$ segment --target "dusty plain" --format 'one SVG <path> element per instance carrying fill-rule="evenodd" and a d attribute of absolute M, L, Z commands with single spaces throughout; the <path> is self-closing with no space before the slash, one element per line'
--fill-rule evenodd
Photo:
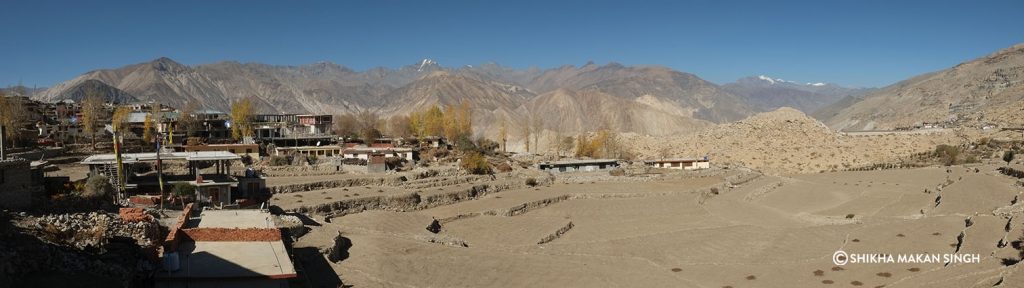
<path fill-rule="evenodd" d="M 1015 257 L 1017 252 L 1009 243 L 1022 235 L 1024 203 L 1010 204 L 1024 191 L 1014 178 L 996 172 L 999 165 L 994 164 L 781 175 L 765 175 L 748 169 L 717 169 L 701 172 L 666 172 L 653 177 L 609 176 L 607 172 L 554 177 L 535 187 L 515 185 L 446 202 L 399 208 L 383 205 L 348 213 L 309 211 L 311 231 L 293 242 L 294 249 L 342 250 L 336 262 L 328 262 L 334 275 L 307 275 L 311 287 L 338 284 L 322 280 L 330 277 L 353 287 L 988 287 L 1011 287 L 1024 282 L 1022 265 L 1004 265 L 1003 259 Z M 418 180 L 416 188 L 399 185 L 341 187 L 273 195 L 286 211 L 320 202 L 347 201 L 421 193 L 423 198 L 471 187 L 523 181 L 511 175 L 450 185 L 439 176 L 432 187 L 430 179 Z M 914 253 L 954 253 L 959 247 L 959 253 L 977 253 L 980 263 L 853 263 L 836 266 L 831 257 L 838 249 L 851 253 L 909 254 Z M 439 219 L 443 227 L 437 235 L 426 230 L 432 219 Z M 271 183 L 293 183 L 281 178 Z M 338 176 L 321 176 L 319 182 Z M 346 243 L 336 248 L 340 236 Z"/>

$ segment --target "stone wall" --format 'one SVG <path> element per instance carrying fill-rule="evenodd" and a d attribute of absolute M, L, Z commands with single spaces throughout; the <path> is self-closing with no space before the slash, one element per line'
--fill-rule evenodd
<path fill-rule="evenodd" d="M 41 188 L 32 184 L 32 179 L 29 165 L 29 161 L 21 159 L 12 159 L 0 161 L 0 199 L 4 199 L 0 203 L 0 208 L 20 210 L 31 208 L 33 194 Z"/>

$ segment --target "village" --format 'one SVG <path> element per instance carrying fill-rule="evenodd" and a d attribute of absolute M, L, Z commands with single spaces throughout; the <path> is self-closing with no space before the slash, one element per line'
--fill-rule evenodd
<path fill-rule="evenodd" d="M 426 109 L 414 123 L 411 135 L 385 135 L 375 126 L 380 120 L 358 121 L 374 116 L 283 114 L 253 114 L 251 102 L 235 103 L 229 113 L 193 107 L 179 109 L 156 103 L 120 103 L 89 96 L 80 103 L 70 100 L 47 104 L 16 95 L 4 97 L 0 103 L 5 112 L 0 132 L 0 192 L 5 200 L 0 206 L 23 222 L 48 217 L 94 218 L 110 212 L 125 223 L 145 226 L 145 232 L 135 235 L 146 269 L 109 276 L 120 281 L 150 281 L 158 287 L 181 287 L 228 281 L 278 283 L 274 285 L 303 282 L 301 261 L 289 244 L 307 231 L 301 229 L 316 217 L 318 222 L 369 209 L 423 209 L 431 206 L 448 205 L 503 190 L 554 183 L 555 175 L 625 175 L 626 168 L 692 171 L 712 169 L 708 157 L 632 160 L 561 156 L 555 158 L 506 152 L 503 142 L 481 138 L 473 139 L 468 106 Z M 416 187 L 458 187 L 464 184 L 474 185 L 469 191 L 425 192 Z M 47 234 L 52 229 L 77 232 L 41 223 L 35 233 Z M 77 235 L 66 239 L 50 235 L 55 243 L 82 241 Z M 365 194 L 339 192 L 365 185 Z M 422 227 L 440 226 L 438 220 L 425 219 Z M 88 241 L 103 243 L 111 240 L 96 235 Z M 320 195 L 290 194 L 318 190 Z M 378 208 L 355 203 L 375 201 Z M 580 149 L 601 149 L 582 143 Z M 100 226 L 83 228 L 108 230 Z"/>
<path fill-rule="evenodd" d="M 473 138 L 472 109 L 467 105 L 427 108 L 395 121 L 366 113 L 342 115 L 256 114 L 250 101 L 235 102 L 228 113 L 193 106 L 178 109 L 157 103 L 122 103 L 89 97 L 80 102 L 44 103 L 13 95 L 0 102 L 3 113 L 0 152 L 0 192 L 5 243 L 0 270 L 23 278 L 1 279 L 17 286 L 48 287 L 69 278 L 89 286 L 162 287 L 340 287 L 348 285 L 395 286 L 516 286 L 525 279 L 538 286 L 584 285 L 653 286 L 686 283 L 690 286 L 730 286 L 740 284 L 841 283 L 886 285 L 900 268 L 911 278 L 928 277 L 988 284 L 1021 276 L 1006 273 L 1024 254 L 1017 243 L 1022 228 L 1013 221 L 1023 210 L 1019 198 L 1024 168 L 1013 153 L 1021 143 L 1012 130 L 964 146 L 942 145 L 898 162 L 792 174 L 760 170 L 731 161 L 715 162 L 707 155 L 686 155 L 659 149 L 657 157 L 642 159 L 624 152 L 618 139 L 603 131 L 567 137 L 552 153 L 518 153 L 507 151 L 511 133 L 500 133 L 499 139 Z M 818 259 L 840 245 L 856 248 L 861 241 L 879 241 L 887 233 L 941 243 L 949 237 L 955 250 L 970 252 L 981 260 L 953 265 L 978 272 L 973 279 L 935 268 L 944 263 L 915 263 L 915 268 L 889 264 L 887 273 L 840 267 Z M 727 254 L 747 262 L 759 260 L 735 253 L 731 246 L 756 246 L 763 257 L 797 257 L 810 264 L 774 265 L 789 276 L 812 270 L 806 277 L 778 277 L 769 269 L 715 258 Z M 463 279 L 447 265 L 472 273 L 514 269 L 490 282 L 483 278 Z M 754 123 L 794 129 L 803 125 L 784 113 Z M 852 141 L 876 141 L 894 135 L 841 135 Z M 881 247 L 907 250 L 910 244 L 891 241 Z M 554 269 L 582 261 L 591 269 Z M 717 272 L 704 269 L 705 260 L 724 267 Z M 980 184 L 987 197 L 968 196 Z M 609 258 L 630 262 L 628 272 Z M 941 132 L 898 137 L 937 137 Z M 906 230 L 917 222 L 927 228 Z M 867 226 L 873 232 L 852 232 Z M 37 253 L 47 257 L 17 257 Z"/>
<path fill-rule="evenodd" d="M 852 287 L 857 288 L 1024 287 L 1024 51 L 1019 23 L 1024 1 L 843 1 L 735 3 L 716 1 L 58 1 L 4 1 L 0 69 L 0 288 L 156 287 L 171 288 L 534 287 Z"/>

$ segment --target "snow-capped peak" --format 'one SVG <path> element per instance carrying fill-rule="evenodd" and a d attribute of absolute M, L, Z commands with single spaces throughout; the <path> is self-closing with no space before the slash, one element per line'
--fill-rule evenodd
<path fill-rule="evenodd" d="M 769 77 L 763 75 L 759 75 L 758 78 L 765 81 L 769 82 L 771 84 L 775 84 L 775 80 Z"/>
<path fill-rule="evenodd" d="M 819 83 L 807 83 L 807 85 L 814 86 L 824 86 L 827 84 L 825 83 L 817 82 Z"/>
<path fill-rule="evenodd" d="M 437 64 L 438 63 L 433 60 L 428 58 L 422 60 L 417 71 L 422 71 L 424 67 Z"/>

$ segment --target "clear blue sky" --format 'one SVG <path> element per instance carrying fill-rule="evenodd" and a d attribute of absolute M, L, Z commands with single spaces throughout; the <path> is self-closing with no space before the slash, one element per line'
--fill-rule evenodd
<path fill-rule="evenodd" d="M 327 60 L 358 70 L 379 66 L 400 67 L 428 57 L 450 67 L 494 61 L 506 66 L 551 68 L 565 64 L 581 65 L 587 62 L 661 65 L 694 74 L 720 84 L 745 76 L 762 74 L 803 82 L 831 82 L 855 86 L 882 86 L 925 72 L 943 69 L 1024 41 L 1024 1 L 556 1 L 165 1 L 1 1 L 0 6 L 0 85 L 17 84 L 50 86 L 93 69 L 119 67 L 165 56 L 189 65 L 229 60 L 286 65 L 298 65 Z"/>

